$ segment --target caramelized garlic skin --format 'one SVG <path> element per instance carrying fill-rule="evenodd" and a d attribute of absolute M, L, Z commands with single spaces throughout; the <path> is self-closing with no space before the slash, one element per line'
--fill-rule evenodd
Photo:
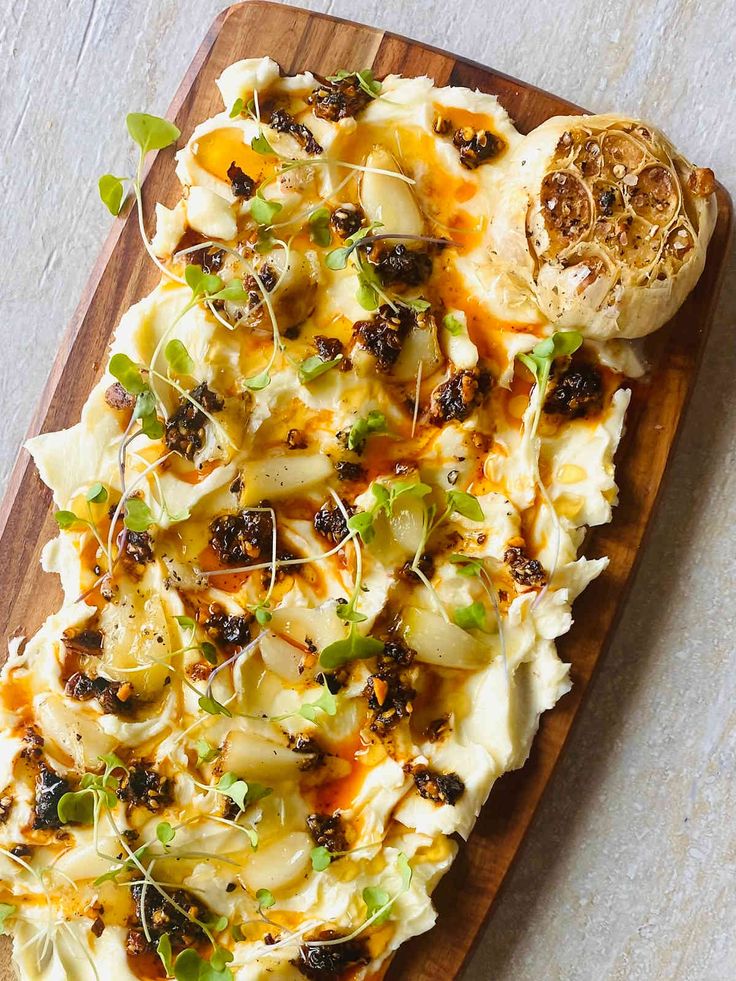
<path fill-rule="evenodd" d="M 600 339 L 641 337 L 658 329 L 673 316 L 700 277 L 717 214 L 712 171 L 693 167 L 658 129 L 634 119 L 612 115 L 552 117 L 524 138 L 508 161 L 491 227 L 492 250 L 504 264 L 514 265 L 521 273 L 542 314 L 556 327 L 579 329 L 586 337 Z"/>

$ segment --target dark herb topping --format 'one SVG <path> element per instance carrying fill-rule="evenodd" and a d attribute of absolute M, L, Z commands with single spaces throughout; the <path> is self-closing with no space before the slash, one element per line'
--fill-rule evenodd
<path fill-rule="evenodd" d="M 308 154 L 317 155 L 322 153 L 323 149 L 307 126 L 297 122 L 289 112 L 282 108 L 273 110 L 269 119 L 269 125 L 278 132 L 291 135 Z"/>
<path fill-rule="evenodd" d="M 371 961 L 367 945 L 363 938 L 357 938 L 343 943 L 329 946 L 312 946 L 305 944 L 300 948 L 298 961 L 294 962 L 299 971 L 312 981 L 339 981 L 349 967 L 367 964 Z M 342 935 L 333 930 L 324 930 L 310 939 L 317 941 L 338 940 Z"/>
<path fill-rule="evenodd" d="M 406 245 L 399 243 L 390 248 L 372 247 L 370 251 L 370 260 L 375 266 L 382 285 L 387 287 L 396 285 L 417 286 L 425 282 L 432 273 L 432 257 L 426 252 L 410 250 Z"/>
<path fill-rule="evenodd" d="M 211 536 L 210 543 L 222 562 L 231 565 L 255 564 L 268 559 L 272 553 L 273 522 L 270 512 L 245 509 L 234 514 L 225 514 L 214 519 L 210 525 Z"/>
<path fill-rule="evenodd" d="M 412 771 L 415 784 L 421 797 L 439 804 L 454 805 L 462 795 L 465 789 L 465 784 L 457 774 L 453 772 L 444 774 L 425 766 L 415 766 Z"/>
<path fill-rule="evenodd" d="M 153 541 L 150 534 L 145 531 L 140 532 L 127 530 L 125 538 L 124 560 L 135 566 L 141 566 L 153 560 Z"/>
<path fill-rule="evenodd" d="M 243 647 L 250 641 L 250 625 L 248 620 L 245 616 L 226 614 L 218 604 L 212 604 L 209 609 L 208 614 L 202 625 L 204 630 L 213 641 L 222 646 L 232 646 Z"/>
<path fill-rule="evenodd" d="M 127 392 L 120 382 L 115 382 L 106 389 L 104 398 L 107 404 L 112 408 L 118 410 L 126 410 L 131 409 L 135 406 L 136 398 L 135 396 Z"/>
<path fill-rule="evenodd" d="M 36 798 L 35 803 L 33 825 L 33 829 L 56 829 L 61 827 L 61 822 L 58 815 L 58 804 L 64 794 L 72 791 L 69 782 L 42 762 L 40 766 L 36 780 L 35 794 Z"/>
<path fill-rule="evenodd" d="M 430 403 L 430 419 L 436 426 L 452 420 L 465 420 L 490 389 L 491 381 L 489 374 L 477 368 L 464 369 L 454 374 L 432 392 Z"/>
<path fill-rule="evenodd" d="M 513 546 L 506 549 L 504 556 L 504 560 L 510 568 L 510 573 L 513 579 L 520 585 L 532 588 L 541 588 L 546 584 L 547 578 L 543 567 L 539 561 L 528 556 L 523 547 Z"/>
<path fill-rule="evenodd" d="M 162 778 L 152 766 L 148 766 L 142 762 L 130 763 L 128 772 L 124 775 L 116 792 L 119 799 L 131 805 L 143 806 L 154 813 L 172 802 L 172 792 L 171 781 L 167 778 Z"/>
<path fill-rule="evenodd" d="M 136 918 L 139 923 L 146 923 L 151 940 L 150 946 L 142 931 L 131 931 L 127 943 L 128 952 L 135 955 L 154 948 L 157 942 L 164 934 L 168 934 L 173 950 L 194 946 L 205 937 L 203 930 L 194 920 L 208 920 L 213 917 L 207 907 L 190 893 L 182 889 L 173 889 L 168 891 L 168 897 L 163 896 L 158 890 L 150 887 L 144 891 L 143 883 L 137 883 L 131 888 L 136 910 Z M 185 916 L 173 905 L 174 903 L 188 914 Z M 137 934 L 136 938 L 130 935 Z"/>
<path fill-rule="evenodd" d="M 338 338 L 330 337 L 323 335 L 316 335 L 314 339 L 314 343 L 320 358 L 324 361 L 329 361 L 333 360 L 343 353 L 343 344 Z"/>
<path fill-rule="evenodd" d="M 603 397 L 603 383 L 600 371 L 596 366 L 588 363 L 570 363 L 561 372 L 553 374 L 553 387 L 546 397 L 543 408 L 545 413 L 562 415 L 571 418 L 583 417 L 601 410 Z"/>
<path fill-rule="evenodd" d="M 206 417 L 202 411 L 187 398 L 181 397 L 177 407 L 165 424 L 165 441 L 167 448 L 179 453 L 191 461 L 197 452 L 204 446 Z M 200 404 L 208 413 L 215 413 L 223 410 L 224 402 L 220 396 L 210 390 L 205 382 L 191 391 L 191 399 Z"/>
<path fill-rule="evenodd" d="M 100 630 L 92 629 L 75 630 L 77 628 L 67 628 L 62 635 L 62 643 L 67 653 L 79 656 L 90 656 L 101 657 L 103 652 L 103 635 Z"/>
<path fill-rule="evenodd" d="M 383 372 L 388 372 L 398 359 L 404 339 L 417 321 L 416 312 L 402 305 L 396 312 L 388 305 L 384 303 L 371 320 L 356 322 L 353 327 L 354 334 L 359 344 L 371 353 L 376 360 L 376 367 Z"/>
<path fill-rule="evenodd" d="M 230 182 L 233 195 L 237 198 L 241 198 L 247 200 L 251 198 L 255 189 L 255 180 L 248 175 L 233 161 L 227 171 L 227 177 Z"/>
<path fill-rule="evenodd" d="M 307 827 L 317 845 L 325 847 L 330 853 L 346 852 L 349 847 L 343 823 L 339 813 L 335 812 L 331 815 L 318 813 L 310 814 L 306 820 Z"/>
<path fill-rule="evenodd" d="M 304 449 L 308 446 L 308 441 L 305 433 L 299 429 L 293 428 L 288 431 L 286 441 L 288 448 L 293 450 Z"/>
<path fill-rule="evenodd" d="M 334 465 L 339 480 L 343 481 L 356 482 L 366 480 L 366 473 L 363 467 L 359 463 L 346 460 L 338 460 Z"/>
<path fill-rule="evenodd" d="M 133 707 L 134 690 L 132 685 L 128 682 L 118 682 L 100 676 L 91 677 L 82 672 L 76 672 L 66 681 L 65 692 L 70 698 L 80 701 L 88 701 L 96 698 L 104 714 L 120 715 L 129 714 Z"/>
<path fill-rule="evenodd" d="M 313 522 L 316 532 L 336 544 L 343 540 L 348 533 L 346 520 L 341 510 L 335 503 L 325 502 L 315 514 Z M 353 508 L 349 505 L 344 505 L 349 517 L 353 512 Z"/>
<path fill-rule="evenodd" d="M 371 100 L 371 96 L 360 86 L 360 79 L 354 74 L 333 81 L 325 79 L 319 79 L 321 83 L 307 98 L 307 103 L 313 107 L 314 114 L 318 117 L 335 122 L 348 117 L 355 117 Z"/>
<path fill-rule="evenodd" d="M 484 162 L 494 158 L 504 149 L 504 141 L 489 130 L 481 129 L 475 130 L 471 127 L 460 127 L 453 136 L 453 143 L 459 150 L 461 164 L 469 169 L 474 169 Z"/>
<path fill-rule="evenodd" d="M 365 217 L 363 210 L 357 205 L 346 204 L 338 207 L 332 214 L 330 219 L 330 223 L 337 234 L 344 240 L 353 236 L 361 227 L 364 223 Z"/>

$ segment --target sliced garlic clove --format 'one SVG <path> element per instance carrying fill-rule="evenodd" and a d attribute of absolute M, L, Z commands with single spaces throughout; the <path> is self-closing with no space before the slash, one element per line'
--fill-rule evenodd
<path fill-rule="evenodd" d="M 424 221 L 410 186 L 405 182 L 389 174 L 401 174 L 397 161 L 387 149 L 378 145 L 368 155 L 364 166 L 371 169 L 363 173 L 360 184 L 361 204 L 369 222 L 380 224 L 379 234 L 394 233 L 419 236 L 424 233 Z M 384 171 L 389 173 L 380 173 L 376 171 Z"/>

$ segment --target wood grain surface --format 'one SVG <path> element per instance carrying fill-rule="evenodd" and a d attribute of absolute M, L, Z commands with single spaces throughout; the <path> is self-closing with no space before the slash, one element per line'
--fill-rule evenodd
<path fill-rule="evenodd" d="M 470 839 L 435 895 L 440 919 L 432 934 L 406 944 L 390 968 L 390 977 L 431 981 L 459 976 L 514 857 L 565 742 L 595 666 L 603 654 L 635 569 L 709 328 L 730 236 L 731 207 L 727 192 L 718 187 L 719 216 L 702 279 L 672 323 L 652 337 L 647 353 L 652 365 L 646 380 L 634 386 L 626 434 L 617 458 L 621 501 L 611 525 L 593 530 L 586 541 L 586 556 L 609 555 L 610 567 L 576 602 L 574 630 L 559 642 L 560 656 L 572 663 L 573 690 L 543 719 L 532 754 L 524 769 L 501 779 L 495 786 Z M 186 139 L 195 124 L 221 108 L 214 80 L 228 64 L 239 58 L 271 55 L 287 73 L 310 69 L 324 74 L 343 65 L 373 66 L 376 73 L 429 74 L 439 84 L 465 85 L 496 94 L 521 131 L 526 132 L 551 115 L 579 111 L 572 104 L 507 76 L 379 30 L 290 7 L 252 0 L 225 10 L 213 23 L 178 91 L 169 113 Z M 74 424 L 103 364 L 110 336 L 122 313 L 156 284 L 156 273 L 141 247 L 134 214 L 130 211 L 116 221 L 69 328 L 34 419 L 33 432 L 51 431 Z M 26 453 L 16 463 L 0 513 L 0 635 L 33 632 L 61 598 L 55 578 L 39 575 L 40 550 L 57 529 L 50 514 L 50 493 L 41 483 Z M 156 156 L 143 186 L 148 228 L 156 200 L 172 206 L 179 194 L 171 150 Z"/>

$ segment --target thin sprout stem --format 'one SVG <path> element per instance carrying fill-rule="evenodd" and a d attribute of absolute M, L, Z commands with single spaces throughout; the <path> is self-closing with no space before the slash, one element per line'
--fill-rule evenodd
<path fill-rule="evenodd" d="M 149 473 L 168 459 L 172 455 L 173 450 L 149 465 L 139 474 L 130 487 L 123 494 L 116 508 L 112 518 L 108 538 L 108 553 L 112 556 L 112 544 L 115 526 L 120 516 L 122 509 L 134 490 Z"/>
<path fill-rule="evenodd" d="M 336 554 L 341 550 L 357 535 L 352 531 L 331 549 L 318 555 L 285 560 L 277 560 L 274 564 L 277 569 L 286 567 L 306 564 L 323 560 Z M 242 573 L 258 571 L 272 567 L 272 563 L 268 562 L 246 566 L 199 572 L 201 576 L 209 578 L 221 575 Z"/>
<path fill-rule="evenodd" d="M 162 333 L 155 347 L 149 363 L 148 370 L 150 375 L 167 380 L 155 370 L 155 366 L 166 340 L 174 329 L 187 313 L 197 305 L 197 298 L 193 297 L 185 306 Z M 169 417 L 154 383 L 151 381 L 151 391 L 156 402 L 161 405 L 165 420 Z"/>
<path fill-rule="evenodd" d="M 141 238 L 148 255 L 157 267 L 167 278 L 185 286 L 185 281 L 174 274 L 161 262 L 154 252 L 145 230 L 143 216 L 142 189 L 141 181 L 144 156 L 141 152 L 136 179 L 132 182 L 137 208 L 138 224 Z"/>
<path fill-rule="evenodd" d="M 411 438 L 414 438 L 415 434 L 419 410 L 420 393 L 423 367 L 423 360 L 420 359 L 418 367 L 416 385 L 415 390 L 414 407 L 411 432 Z"/>
<path fill-rule="evenodd" d="M 229 444 L 231 448 L 237 451 L 239 448 L 230 438 L 220 423 L 195 399 L 184 388 L 167 376 L 163 375 L 151 367 L 149 370 L 149 376 L 153 376 L 164 382 L 170 386 L 175 390 L 185 399 L 197 408 L 215 428 L 224 440 Z"/>
<path fill-rule="evenodd" d="M 212 698 L 212 689 L 215 678 L 230 665 L 235 665 L 237 661 L 254 649 L 257 644 L 261 642 L 267 632 L 260 634 L 246 645 L 244 648 L 233 655 L 224 662 L 216 667 L 209 675 L 206 690 L 206 697 Z"/>

